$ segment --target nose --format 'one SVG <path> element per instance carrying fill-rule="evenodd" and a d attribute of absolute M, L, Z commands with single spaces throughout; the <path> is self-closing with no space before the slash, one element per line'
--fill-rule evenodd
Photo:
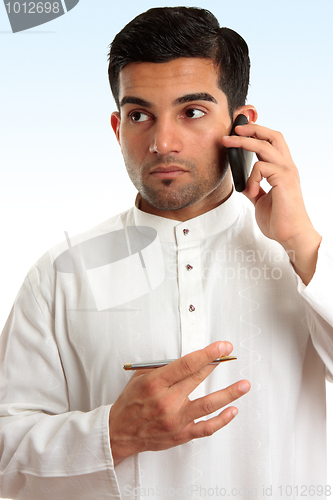
<path fill-rule="evenodd" d="M 175 121 L 170 118 L 166 117 L 157 119 L 152 129 L 152 136 L 149 148 L 149 152 L 158 154 L 163 155 L 178 153 L 182 150 L 182 144 L 181 133 L 180 128 Z"/>

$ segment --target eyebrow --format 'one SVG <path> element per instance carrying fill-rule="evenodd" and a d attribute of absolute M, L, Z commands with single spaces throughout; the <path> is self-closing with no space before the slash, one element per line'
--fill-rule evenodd
<path fill-rule="evenodd" d="M 124 106 L 126 104 L 134 104 L 145 107 L 150 108 L 152 107 L 151 103 L 143 99 L 132 96 L 124 96 L 122 100 L 120 102 L 120 107 Z"/>
<path fill-rule="evenodd" d="M 191 93 L 193 94 L 188 94 L 180 97 L 173 101 L 173 105 L 188 103 L 186 102 L 201 101 L 205 101 L 212 102 L 216 104 L 217 104 L 217 100 L 210 94 L 206 93 Z"/>
<path fill-rule="evenodd" d="M 217 104 L 217 100 L 209 93 L 190 93 L 192 94 L 187 94 L 176 99 L 172 103 L 174 106 L 177 105 L 195 101 L 207 101 L 212 103 Z M 132 96 L 124 96 L 120 103 L 120 108 L 126 104 L 134 104 L 148 108 L 152 108 L 152 104 L 150 102 L 140 98 Z"/>

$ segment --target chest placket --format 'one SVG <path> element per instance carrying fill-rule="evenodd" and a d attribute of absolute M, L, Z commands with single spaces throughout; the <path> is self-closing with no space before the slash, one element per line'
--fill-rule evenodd
<path fill-rule="evenodd" d="M 177 266 L 178 272 L 179 300 L 179 308 L 181 332 L 181 356 L 206 346 L 205 324 L 204 317 L 205 310 L 202 283 L 202 247 L 200 239 L 192 242 L 190 238 L 186 239 L 187 234 L 183 228 L 177 237 L 178 243 Z"/>

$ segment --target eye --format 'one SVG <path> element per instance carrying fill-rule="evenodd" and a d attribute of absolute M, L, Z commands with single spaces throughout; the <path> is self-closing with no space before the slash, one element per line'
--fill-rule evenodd
<path fill-rule="evenodd" d="M 206 114 L 202 111 L 198 109 L 194 108 L 190 108 L 185 111 L 185 114 L 188 119 L 189 118 L 196 118 L 194 119 L 200 118 Z"/>
<path fill-rule="evenodd" d="M 149 120 L 149 116 L 145 113 L 138 111 L 134 111 L 129 114 L 129 116 L 131 121 L 138 123 L 143 122 Z"/>

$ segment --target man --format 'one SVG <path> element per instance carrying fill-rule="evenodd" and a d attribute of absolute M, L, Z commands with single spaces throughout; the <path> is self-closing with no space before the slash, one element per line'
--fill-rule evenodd
<path fill-rule="evenodd" d="M 126 168 L 139 194 L 134 208 L 51 250 L 30 270 L 2 335 L 2 430 L 1 495 L 17 498 L 200 498 L 225 496 L 241 498 L 329 496 L 331 492 L 325 481 L 325 375 L 332 377 L 333 320 L 325 282 L 333 269 L 323 241 L 310 222 L 303 203 L 298 174 L 282 135 L 256 124 L 257 112 L 253 106 L 245 104 L 249 71 L 248 47 L 239 35 L 220 26 L 207 10 L 182 8 L 153 9 L 137 17 L 119 33 L 111 45 L 109 75 L 118 111 L 112 114 L 111 123 L 123 153 Z M 257 223 L 243 195 L 234 194 L 227 156 L 228 147 L 241 147 L 258 155 L 244 194 L 253 202 Z M 138 370 L 131 379 L 122 368 L 123 363 L 180 358 L 158 369 Z M 233 120 L 243 113 L 250 123 L 237 128 L 238 137 L 229 137 Z M 233 351 L 238 358 L 217 368 L 213 361 Z M 273 188 L 266 194 L 259 185 L 264 176 Z"/>

